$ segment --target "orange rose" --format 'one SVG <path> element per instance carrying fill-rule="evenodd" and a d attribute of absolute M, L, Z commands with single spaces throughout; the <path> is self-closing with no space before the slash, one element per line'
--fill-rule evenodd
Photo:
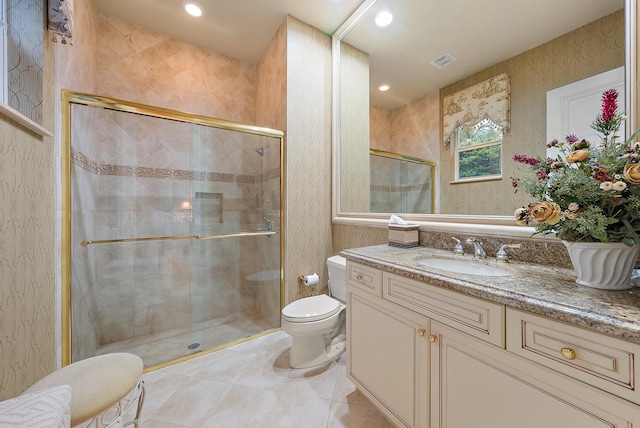
<path fill-rule="evenodd" d="M 572 152 L 566 156 L 566 160 L 570 163 L 581 162 L 585 160 L 589 157 L 589 150 L 585 148 L 577 150 L 576 150 Z"/>
<path fill-rule="evenodd" d="M 640 184 L 640 164 L 637 163 L 633 164 L 626 164 L 624 168 L 624 174 L 623 172 L 624 177 L 629 183 L 634 184 Z"/>
<path fill-rule="evenodd" d="M 546 223 L 552 225 L 557 224 L 560 220 L 560 214 L 561 210 L 559 205 L 555 203 L 545 202 L 541 202 L 533 207 L 531 210 L 531 214 L 532 220 L 536 223 Z"/>

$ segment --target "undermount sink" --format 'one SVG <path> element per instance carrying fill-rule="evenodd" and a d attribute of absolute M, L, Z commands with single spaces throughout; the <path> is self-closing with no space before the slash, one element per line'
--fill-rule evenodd
<path fill-rule="evenodd" d="M 488 276 L 509 276 L 511 273 L 501 268 L 480 263 L 479 261 L 475 261 L 463 259 L 438 258 L 428 258 L 418 259 L 417 263 L 423 266 L 455 273 Z"/>

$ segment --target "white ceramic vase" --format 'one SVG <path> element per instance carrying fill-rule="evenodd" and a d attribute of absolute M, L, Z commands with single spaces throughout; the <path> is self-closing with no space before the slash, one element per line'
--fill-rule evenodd
<path fill-rule="evenodd" d="M 563 241 L 568 251 L 577 276 L 576 282 L 581 285 L 594 288 L 608 290 L 623 290 L 632 288 L 631 277 L 638 254 L 639 245 L 628 246 L 620 242 L 609 243 L 595 242 L 571 242 Z"/>

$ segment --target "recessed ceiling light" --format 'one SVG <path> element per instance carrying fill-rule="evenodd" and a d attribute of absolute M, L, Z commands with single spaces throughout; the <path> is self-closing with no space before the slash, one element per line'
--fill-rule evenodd
<path fill-rule="evenodd" d="M 383 27 L 388 26 L 393 20 L 393 15 L 390 13 L 386 11 L 381 11 L 383 12 L 378 13 L 375 19 L 375 22 L 377 26 Z"/>
<path fill-rule="evenodd" d="M 388 84 L 384 84 L 378 87 L 379 91 L 383 91 L 381 92 L 387 91 L 391 88 L 390 87 Z"/>
<path fill-rule="evenodd" d="M 183 0 L 182 5 L 186 12 L 191 15 L 195 17 L 199 17 L 203 15 L 204 14 L 204 10 L 202 6 L 198 3 L 194 1 L 190 0 Z"/>

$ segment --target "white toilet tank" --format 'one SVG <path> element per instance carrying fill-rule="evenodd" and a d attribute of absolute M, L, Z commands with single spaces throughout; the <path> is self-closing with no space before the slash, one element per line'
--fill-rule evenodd
<path fill-rule="evenodd" d="M 343 302 L 346 302 L 346 260 L 343 256 L 336 255 L 327 259 L 328 273 L 328 284 L 330 295 L 335 298 Z"/>

